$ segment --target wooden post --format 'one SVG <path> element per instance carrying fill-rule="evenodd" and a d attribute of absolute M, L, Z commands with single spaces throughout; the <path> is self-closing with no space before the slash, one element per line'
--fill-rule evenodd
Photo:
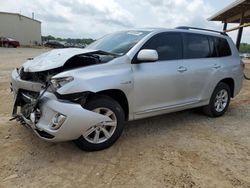
<path fill-rule="evenodd" d="M 227 22 L 224 22 L 223 31 L 227 30 Z"/>
<path fill-rule="evenodd" d="M 236 46 L 238 50 L 240 49 L 240 45 L 243 31 L 243 27 L 240 27 L 238 31 L 237 39 L 236 44 Z M 243 18 L 244 16 L 244 14 L 243 12 L 240 20 L 240 24 L 241 26 L 244 22 Z"/>

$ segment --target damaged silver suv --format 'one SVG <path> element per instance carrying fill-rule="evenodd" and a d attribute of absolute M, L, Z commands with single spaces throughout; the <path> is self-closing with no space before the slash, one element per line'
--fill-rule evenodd
<path fill-rule="evenodd" d="M 197 28 L 182 27 L 174 29 L 147 29 L 123 31 L 108 35 L 93 43 L 84 49 L 73 48 L 52 50 L 37 57 L 30 59 L 19 68 L 13 71 L 11 77 L 11 88 L 14 94 L 14 101 L 13 118 L 32 128 L 39 137 L 48 141 L 64 141 L 73 140 L 82 150 L 94 151 L 104 149 L 112 145 L 120 136 L 123 130 L 124 122 L 197 107 L 203 107 L 205 113 L 213 118 L 225 114 L 231 99 L 238 94 L 242 86 L 243 74 L 243 66 L 236 48 L 233 42 L 226 34 L 209 30 L 203 31 Z"/>

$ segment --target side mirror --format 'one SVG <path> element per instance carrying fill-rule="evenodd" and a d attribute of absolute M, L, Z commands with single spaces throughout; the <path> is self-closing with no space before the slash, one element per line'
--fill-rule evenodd
<path fill-rule="evenodd" d="M 159 57 L 158 56 L 158 52 L 156 50 L 150 49 L 143 49 L 140 51 L 139 52 L 137 56 L 137 61 L 140 62 L 153 62 L 157 61 Z"/>

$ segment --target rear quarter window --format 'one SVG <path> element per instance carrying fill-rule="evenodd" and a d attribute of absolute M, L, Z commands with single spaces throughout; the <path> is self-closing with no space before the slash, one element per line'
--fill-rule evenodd
<path fill-rule="evenodd" d="M 232 55 L 230 47 L 226 39 L 217 37 L 214 37 L 214 44 L 218 54 L 217 53 L 218 57 L 232 56 L 230 55 Z"/>

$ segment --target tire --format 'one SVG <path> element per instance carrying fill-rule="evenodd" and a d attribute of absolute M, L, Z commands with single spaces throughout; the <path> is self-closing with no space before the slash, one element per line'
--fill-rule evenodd
<path fill-rule="evenodd" d="M 226 83 L 220 82 L 216 87 L 210 99 L 210 101 L 208 105 L 204 107 L 203 108 L 203 112 L 207 115 L 211 117 L 218 117 L 224 115 L 224 114 L 227 110 L 230 102 L 231 95 L 231 91 L 229 87 Z"/>
<path fill-rule="evenodd" d="M 94 129 L 97 129 L 87 136 L 88 131 L 82 135 L 76 140 L 74 141 L 77 146 L 81 149 L 87 151 L 96 151 L 105 149 L 113 145 L 116 141 L 121 135 L 124 127 L 125 116 L 124 111 L 118 102 L 109 97 L 100 95 L 93 97 L 84 105 L 84 108 L 104 115 L 106 113 L 113 114 L 109 116 L 114 121 L 110 123 L 116 124 L 116 126 L 102 125 L 94 125 L 97 127 L 91 127 L 92 131 Z M 94 138 L 97 134 L 98 131 L 98 137 L 100 136 L 99 140 Z M 109 136 L 106 136 L 107 132 L 108 130 Z M 105 129 L 106 134 L 104 134 L 104 130 L 102 129 Z"/>

